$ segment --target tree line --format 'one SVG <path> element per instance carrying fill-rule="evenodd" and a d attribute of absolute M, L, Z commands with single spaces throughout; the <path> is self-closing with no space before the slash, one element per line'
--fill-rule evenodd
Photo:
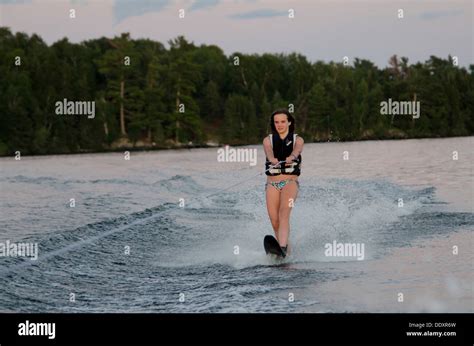
<path fill-rule="evenodd" d="M 37 34 L 13 33 L 3 26 L 0 30 L 0 155 L 9 155 L 17 151 L 28 154 L 65 153 L 97 151 L 136 146 L 164 148 L 190 144 L 203 145 L 209 141 L 234 145 L 259 143 L 269 131 L 269 117 L 274 108 L 290 108 L 294 115 L 297 131 L 307 141 L 338 141 L 370 139 L 435 137 L 472 135 L 474 131 L 474 64 L 467 69 L 457 66 L 455 58 L 450 56 L 444 59 L 433 56 L 425 62 L 409 64 L 407 58 L 394 56 L 389 58 L 387 67 L 380 69 L 368 60 L 355 58 L 351 65 L 340 62 L 311 62 L 302 54 L 244 54 L 236 52 L 228 56 L 216 45 L 196 45 L 180 36 L 168 42 L 169 47 L 148 39 L 132 39 L 128 33 L 112 38 L 103 37 L 72 44 L 65 38 L 49 46 Z M 94 101 L 96 115 L 92 120 L 86 116 L 57 115 L 54 104 L 65 99 L 75 101 Z M 407 115 L 381 115 L 380 103 L 389 99 L 400 101 L 420 101 L 421 115 L 417 119 Z"/>

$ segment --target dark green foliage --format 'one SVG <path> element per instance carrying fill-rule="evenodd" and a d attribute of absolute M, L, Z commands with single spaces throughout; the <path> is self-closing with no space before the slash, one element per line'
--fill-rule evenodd
<path fill-rule="evenodd" d="M 165 147 L 191 143 L 200 145 L 209 140 L 230 144 L 258 144 L 269 131 L 269 117 L 273 109 L 293 106 L 297 132 L 308 142 L 314 141 L 457 136 L 473 135 L 474 131 L 474 64 L 467 70 L 454 65 L 452 56 L 445 59 L 432 56 L 427 62 L 409 65 L 407 58 L 391 57 L 386 68 L 380 69 L 365 59 L 355 59 L 353 66 L 345 66 L 341 63 L 310 62 L 300 54 L 281 54 L 245 55 L 237 52 L 227 57 L 218 46 L 196 46 L 181 36 L 168 42 L 168 50 L 163 44 L 146 39 L 133 40 L 127 32 L 111 39 L 104 37 L 75 44 L 65 38 L 48 47 L 38 35 L 14 34 L 7 28 L 0 28 L 0 155 L 10 155 L 18 150 L 25 154 L 66 153 L 86 151 L 97 151 L 132 145 Z M 409 115 L 381 115 L 380 103 L 389 99 L 396 101 L 421 101 L 421 115 L 417 120 Z M 56 115 L 56 102 L 67 101 L 95 101 L 95 117 L 89 120 L 86 115 Z M 21 57 L 21 66 L 15 65 L 16 57 Z"/>

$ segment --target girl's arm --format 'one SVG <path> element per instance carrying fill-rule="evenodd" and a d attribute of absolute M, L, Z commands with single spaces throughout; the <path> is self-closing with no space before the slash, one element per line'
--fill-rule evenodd
<path fill-rule="evenodd" d="M 297 136 L 295 145 L 293 150 L 291 154 L 290 153 L 290 157 L 292 160 L 296 160 L 302 152 L 303 150 L 304 141 L 302 137 Z"/>
<path fill-rule="evenodd" d="M 265 137 L 263 141 L 263 145 L 265 154 L 268 160 L 273 164 L 279 163 L 278 162 L 278 160 L 274 157 L 273 152 L 270 141 L 268 137 Z"/>

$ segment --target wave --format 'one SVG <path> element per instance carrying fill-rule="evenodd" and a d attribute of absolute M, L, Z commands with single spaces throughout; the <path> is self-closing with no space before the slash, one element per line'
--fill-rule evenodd
<path fill-rule="evenodd" d="M 4 311 L 77 311 L 98 312 L 131 311 L 135 312 L 156 311 L 195 312 L 260 311 L 287 312 L 298 308 L 298 303 L 289 307 L 282 302 L 268 303 L 267 295 L 316 282 L 337 279 L 352 274 L 323 267 L 323 263 L 332 262 L 324 254 L 324 244 L 334 241 L 364 243 L 368 260 L 385 255 L 392 247 L 407 246 L 418 237 L 431 237 L 464 228 L 474 227 L 474 215 L 470 213 L 458 213 L 442 211 L 442 201 L 437 201 L 435 188 L 407 188 L 382 180 L 359 181 L 344 179 L 301 179 L 302 187 L 292 212 L 290 236 L 292 249 L 291 258 L 283 263 L 275 263 L 264 255 L 262 245 L 264 234 L 273 234 L 266 214 L 264 186 L 247 188 L 232 192 L 215 192 L 212 198 L 202 197 L 204 193 L 214 192 L 209 189 L 205 191 L 191 177 L 178 175 L 155 183 L 176 196 L 189 195 L 193 200 L 187 200 L 182 209 L 176 201 L 120 217 L 92 223 L 73 229 L 33 236 L 22 241 L 38 242 L 40 249 L 39 261 L 2 257 L 1 279 L 6 284 L 0 292 L 0 308 Z M 183 291 L 192 303 L 183 305 L 177 299 Z M 74 293 L 81 305 L 69 301 L 69 294 Z M 308 266 L 315 266 L 320 270 L 308 270 Z M 316 304 L 314 300 L 304 304 Z"/>

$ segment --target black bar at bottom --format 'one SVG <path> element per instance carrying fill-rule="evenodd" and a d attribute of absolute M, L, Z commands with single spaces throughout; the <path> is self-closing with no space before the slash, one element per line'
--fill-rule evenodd
<path fill-rule="evenodd" d="M 473 314 L 0 314 L 0 345 L 23 344 L 49 344 L 53 345 L 66 344 L 128 344 L 132 345 L 145 344 L 282 344 L 290 345 L 301 344 L 426 344 L 473 345 Z M 19 333 L 34 334 L 42 332 L 47 335 L 19 335 Z M 53 339 L 52 326 L 43 323 L 55 323 Z"/>

